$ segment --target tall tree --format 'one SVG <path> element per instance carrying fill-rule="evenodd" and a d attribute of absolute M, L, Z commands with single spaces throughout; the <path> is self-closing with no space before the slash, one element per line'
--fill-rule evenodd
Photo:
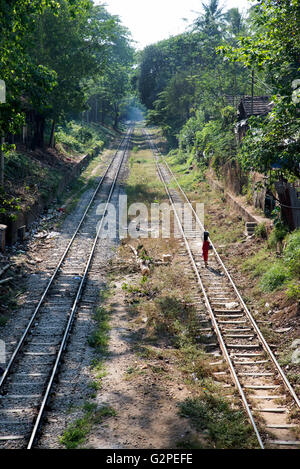
<path fill-rule="evenodd" d="M 59 0 L 59 16 L 48 10 L 40 17 L 33 32 L 30 46 L 36 64 L 42 64 L 48 68 L 55 71 L 57 79 L 57 85 L 52 91 L 47 103 L 43 106 L 32 103 L 36 125 L 35 131 L 34 146 L 43 146 L 43 126 L 38 126 L 39 122 L 45 123 L 46 118 L 52 118 L 52 131 L 49 143 L 53 143 L 55 123 L 66 117 L 72 112 L 81 112 L 85 107 L 85 80 L 104 72 L 109 47 L 114 31 L 114 24 L 111 18 L 107 18 L 103 7 L 94 7 L 88 0 L 81 0 L 74 3 L 67 0 Z"/>
<path fill-rule="evenodd" d="M 220 35 L 224 25 L 224 16 L 223 9 L 220 5 L 219 0 L 209 0 L 208 3 L 202 3 L 203 11 L 204 9 L 204 14 L 200 14 L 200 16 L 195 20 L 193 25 L 195 29 L 201 30 L 203 32 L 207 35 L 210 36 Z"/>
<path fill-rule="evenodd" d="M 89 102 L 98 111 L 94 113 L 95 117 L 99 112 L 100 119 L 103 124 L 106 120 L 113 123 L 114 127 L 117 127 L 120 116 L 122 102 L 130 88 L 130 79 L 133 62 L 134 51 L 132 46 L 130 32 L 121 23 L 120 18 L 116 15 L 109 14 L 103 7 L 99 6 L 94 8 L 94 13 L 96 17 L 104 19 L 110 23 L 112 28 L 110 40 L 107 45 L 105 65 L 89 84 L 87 92 L 89 98 Z M 98 58 L 103 63 L 102 57 Z"/>
<path fill-rule="evenodd" d="M 221 110 L 228 105 L 227 94 L 231 98 L 246 93 L 250 80 L 247 79 L 247 73 L 242 66 L 225 61 L 217 52 L 217 48 L 225 41 L 234 44 L 238 39 L 238 33 L 242 28 L 243 22 L 238 10 L 230 11 L 226 17 L 216 0 L 207 4 L 204 13 L 187 33 L 176 36 L 148 47 L 140 55 L 141 61 L 137 78 L 141 101 L 150 109 L 149 122 L 155 123 L 162 126 L 170 142 L 176 144 L 178 134 L 185 121 L 195 114 L 196 110 L 200 109 L 206 122 L 212 119 L 221 118 L 222 114 Z"/>
<path fill-rule="evenodd" d="M 29 87 L 28 83 L 31 79 L 31 86 L 37 88 L 42 94 L 42 90 L 51 89 L 55 84 L 55 75 L 45 68 L 35 65 L 26 50 L 28 45 L 28 32 L 33 28 L 38 16 L 48 8 L 57 13 L 59 4 L 53 0 L 45 0 L 41 1 L 35 0 L 12 0 L 8 2 L 0 0 L 0 78 L 6 83 L 6 102 L 0 106 L 0 134 L 4 135 L 10 132 L 14 132 L 19 126 L 22 120 L 21 105 L 21 97 L 25 87 Z"/>
<path fill-rule="evenodd" d="M 4 137 L 9 133 L 16 133 L 24 121 L 24 116 L 22 102 L 22 98 L 24 91 L 30 87 L 35 89 L 35 96 L 41 95 L 45 96 L 52 90 L 56 83 L 56 76 L 54 72 L 38 64 L 34 64 L 30 55 L 26 51 L 28 44 L 28 33 L 33 27 L 39 15 L 49 8 L 53 11 L 58 11 L 58 3 L 53 0 L 14 0 L 8 1 L 0 0 L 0 78 L 4 81 L 6 88 L 6 99 L 5 103 L 0 104 L 0 143 L 1 165 L 1 185 L 4 182 L 3 175 L 4 152 L 9 148 L 5 143 Z"/>

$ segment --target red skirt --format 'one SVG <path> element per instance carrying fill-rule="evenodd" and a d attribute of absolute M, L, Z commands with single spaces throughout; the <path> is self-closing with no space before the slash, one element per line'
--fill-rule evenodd
<path fill-rule="evenodd" d="M 204 241 L 202 250 L 203 252 L 203 257 L 205 262 L 209 261 L 208 260 L 208 255 L 210 243 L 208 241 Z"/>

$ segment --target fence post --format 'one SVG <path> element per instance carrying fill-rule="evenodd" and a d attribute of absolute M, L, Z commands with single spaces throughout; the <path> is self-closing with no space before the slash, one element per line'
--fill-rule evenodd
<path fill-rule="evenodd" d="M 6 234 L 7 226 L 2 224 L 0 224 L 0 250 L 1 252 L 5 252 L 6 240 Z"/>

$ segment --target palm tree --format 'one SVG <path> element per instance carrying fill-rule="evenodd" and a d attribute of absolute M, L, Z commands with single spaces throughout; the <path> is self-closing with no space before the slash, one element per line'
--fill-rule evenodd
<path fill-rule="evenodd" d="M 224 16 L 225 19 L 228 24 L 229 30 L 229 32 L 235 36 L 238 36 L 245 29 L 245 25 L 243 17 L 238 8 L 232 8 L 226 12 Z"/>
<path fill-rule="evenodd" d="M 223 11 L 223 7 L 220 7 L 219 0 L 209 0 L 209 3 L 202 3 L 203 11 L 204 9 L 204 14 L 200 15 L 194 22 L 194 28 L 202 31 L 209 35 L 215 35 L 220 33 L 220 30 L 223 25 L 224 14 Z"/>

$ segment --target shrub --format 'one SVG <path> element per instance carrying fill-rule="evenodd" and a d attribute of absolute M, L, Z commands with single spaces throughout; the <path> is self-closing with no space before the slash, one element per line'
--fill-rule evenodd
<path fill-rule="evenodd" d="M 82 147 L 81 143 L 74 137 L 75 136 L 69 135 L 61 129 L 57 134 L 56 136 L 57 140 L 58 141 L 70 149 L 78 152 L 82 151 Z"/>
<path fill-rule="evenodd" d="M 93 136 L 89 129 L 87 127 L 84 127 L 80 128 L 77 134 L 77 137 L 80 142 L 84 144 L 92 140 Z"/>
<path fill-rule="evenodd" d="M 270 248 L 276 248 L 278 243 L 282 243 L 282 242 L 287 235 L 289 231 L 287 226 L 285 225 L 281 219 L 281 212 L 279 207 L 277 207 L 273 210 L 272 215 L 272 217 L 274 221 L 274 228 L 269 238 L 269 242 L 268 243 Z"/>
<path fill-rule="evenodd" d="M 105 136 L 102 135 L 101 132 L 95 129 L 91 126 L 82 126 L 73 121 L 63 127 L 59 127 L 56 136 L 57 142 L 67 147 L 69 150 L 81 153 L 83 153 L 97 146 L 102 148 L 104 144 L 104 141 L 100 140 L 99 136 L 105 140 Z"/>
<path fill-rule="evenodd" d="M 287 294 L 288 298 L 299 300 L 300 300 L 300 284 L 293 281 L 292 281 L 287 284 Z"/>
<path fill-rule="evenodd" d="M 225 162 L 234 157 L 236 153 L 236 141 L 233 129 L 233 123 L 235 119 L 235 110 L 229 106 L 222 110 L 222 117 L 205 123 L 205 118 L 202 112 L 198 111 L 195 117 L 190 118 L 183 127 L 179 135 L 179 152 L 185 156 L 185 162 L 191 155 L 198 166 L 208 165 L 210 160 L 217 174 L 221 176 L 221 170 Z"/>
<path fill-rule="evenodd" d="M 255 227 L 255 236 L 263 239 L 267 239 L 268 236 L 266 227 L 265 223 L 262 223 Z"/>
<path fill-rule="evenodd" d="M 289 273 L 287 269 L 280 263 L 276 263 L 264 274 L 261 280 L 260 285 L 261 289 L 265 292 L 271 292 L 276 290 L 280 288 L 289 278 Z"/>
<path fill-rule="evenodd" d="M 20 204 L 22 199 L 9 196 L 7 197 L 5 193 L 4 189 L 0 188 L 0 214 L 5 216 L 6 218 L 10 220 L 15 221 L 17 217 L 17 213 L 19 212 L 21 208 Z"/>

